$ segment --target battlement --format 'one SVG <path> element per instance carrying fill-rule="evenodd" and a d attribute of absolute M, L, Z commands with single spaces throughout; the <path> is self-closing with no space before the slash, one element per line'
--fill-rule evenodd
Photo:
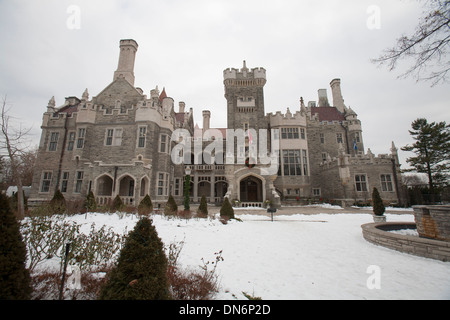
<path fill-rule="evenodd" d="M 288 107 L 286 114 L 284 114 L 279 111 L 278 111 L 274 114 L 269 112 L 266 116 L 268 119 L 272 127 L 281 126 L 291 125 L 300 126 L 306 126 L 306 118 L 305 114 L 300 111 L 296 111 L 293 115 L 290 111 Z"/>
<path fill-rule="evenodd" d="M 224 80 L 231 79 L 266 79 L 266 71 L 265 69 L 261 67 L 253 68 L 249 70 L 246 66 L 246 63 L 244 59 L 243 67 L 240 70 L 235 68 L 229 68 L 225 69 L 223 73 L 224 75 Z"/>

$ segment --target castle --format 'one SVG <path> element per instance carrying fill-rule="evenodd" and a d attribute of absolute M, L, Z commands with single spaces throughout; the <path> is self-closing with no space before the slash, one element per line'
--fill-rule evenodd
<path fill-rule="evenodd" d="M 180 205 L 183 200 L 183 186 L 186 174 L 191 176 L 190 198 L 192 202 L 199 202 L 202 195 L 211 203 L 221 203 L 226 196 L 238 206 L 261 206 L 268 200 L 275 206 L 280 206 L 282 201 L 325 200 L 346 206 L 370 200 L 372 190 L 375 186 L 387 203 L 402 203 L 400 169 L 396 147 L 393 142 L 390 154 L 376 156 L 364 147 L 361 123 L 355 112 L 344 104 L 339 79 L 331 80 L 332 106 L 328 100 L 326 88 L 319 90 L 318 103 L 312 101 L 307 104 L 301 99 L 297 110 L 265 114 L 264 106 L 264 87 L 266 83 L 266 70 L 262 68 L 247 69 L 245 60 L 242 69 L 228 68 L 223 72 L 227 114 L 227 128 L 210 128 L 211 111 L 203 110 L 203 127 L 194 124 L 193 109 L 187 109 L 185 102 L 179 102 L 176 111 L 174 99 L 168 96 L 165 90 L 153 89 L 148 96 L 135 85 L 134 66 L 138 44 L 133 40 L 121 40 L 118 66 L 111 83 L 96 96 L 90 98 L 87 88 L 80 98 L 74 96 L 66 97 L 64 105 L 57 107 L 54 97 L 50 98 L 42 123 L 42 131 L 29 203 L 35 203 L 50 200 L 58 188 L 67 199 L 81 199 L 92 190 L 99 205 L 107 204 L 118 194 L 126 204 L 137 205 L 145 195 L 149 194 L 155 206 L 163 206 L 171 194 Z M 184 162 L 173 161 L 173 154 L 181 156 Z M 261 153 L 264 144 L 270 151 Z"/>

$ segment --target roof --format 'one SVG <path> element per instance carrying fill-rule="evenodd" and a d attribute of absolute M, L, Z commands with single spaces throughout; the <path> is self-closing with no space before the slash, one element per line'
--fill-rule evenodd
<path fill-rule="evenodd" d="M 345 117 L 343 113 L 342 113 L 335 107 L 311 107 L 311 115 L 313 116 L 317 114 L 320 122 L 325 121 L 345 121 Z"/>
<path fill-rule="evenodd" d="M 164 87 L 162 92 L 161 93 L 159 97 L 160 102 L 161 101 L 165 98 L 167 97 L 166 90 L 165 92 L 165 87 Z"/>

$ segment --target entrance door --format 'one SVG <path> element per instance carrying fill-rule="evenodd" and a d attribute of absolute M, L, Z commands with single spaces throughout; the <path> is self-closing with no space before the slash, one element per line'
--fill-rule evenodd
<path fill-rule="evenodd" d="M 262 202 L 262 184 L 261 180 L 255 177 L 251 176 L 248 177 L 243 179 L 240 183 L 240 200 L 243 202 Z"/>

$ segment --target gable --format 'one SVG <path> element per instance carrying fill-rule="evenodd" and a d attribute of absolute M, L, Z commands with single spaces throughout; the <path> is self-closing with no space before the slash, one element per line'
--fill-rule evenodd
<path fill-rule="evenodd" d="M 135 104 L 139 101 L 143 100 L 144 96 L 134 87 L 127 81 L 123 78 L 115 80 L 104 89 L 95 97 L 93 99 L 93 103 L 100 105 L 111 106 L 115 105 L 118 100 L 120 100 L 122 104 L 130 105 L 131 104 Z"/>

